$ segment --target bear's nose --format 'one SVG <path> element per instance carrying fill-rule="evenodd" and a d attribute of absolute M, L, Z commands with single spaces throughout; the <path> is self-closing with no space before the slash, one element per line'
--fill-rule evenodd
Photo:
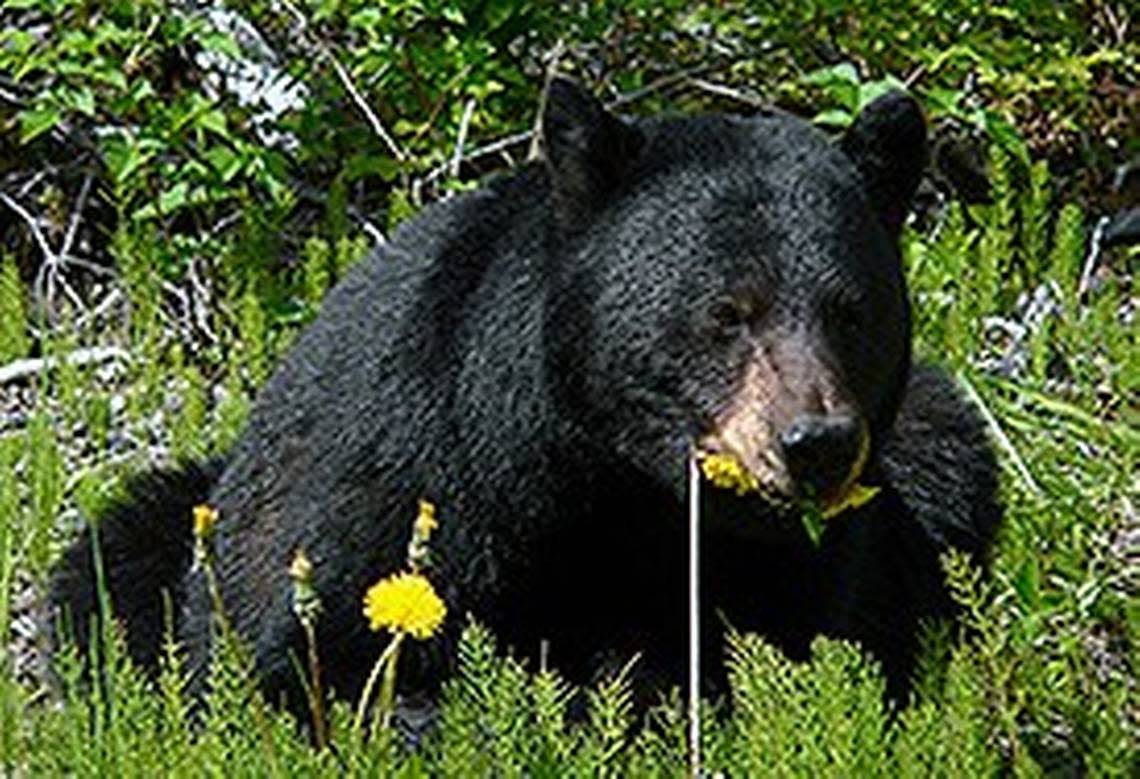
<path fill-rule="evenodd" d="M 780 442 L 789 474 L 797 484 L 810 487 L 815 495 L 825 495 L 847 481 L 860 454 L 862 431 L 857 419 L 850 415 L 831 415 L 803 414 L 796 417 L 788 428 L 780 434 Z"/>

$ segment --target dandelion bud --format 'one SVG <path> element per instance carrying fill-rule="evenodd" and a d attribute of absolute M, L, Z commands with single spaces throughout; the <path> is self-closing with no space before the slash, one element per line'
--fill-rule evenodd
<path fill-rule="evenodd" d="M 293 612 L 304 625 L 310 626 L 314 623 L 321 608 L 321 603 L 318 595 L 312 583 L 313 565 L 302 548 L 298 548 L 289 569 L 289 575 L 293 582 Z"/>
<path fill-rule="evenodd" d="M 313 566 L 302 548 L 298 548 L 289 569 L 289 576 L 294 582 L 301 583 L 309 583 L 311 580 Z"/>
<path fill-rule="evenodd" d="M 192 570 L 196 571 L 208 565 L 210 551 L 208 542 L 212 536 L 219 517 L 219 511 L 207 504 L 200 504 L 192 509 L 192 518 L 193 534 L 195 541 L 194 546 Z"/>
<path fill-rule="evenodd" d="M 435 506 L 430 502 L 426 500 L 419 500 L 419 512 L 413 526 L 413 532 L 415 537 L 425 543 L 429 540 L 432 533 L 438 526 L 438 522 L 435 516 Z"/>
<path fill-rule="evenodd" d="M 214 508 L 206 504 L 201 504 L 193 508 L 193 531 L 195 538 L 202 539 L 208 539 L 212 534 L 220 513 Z"/>

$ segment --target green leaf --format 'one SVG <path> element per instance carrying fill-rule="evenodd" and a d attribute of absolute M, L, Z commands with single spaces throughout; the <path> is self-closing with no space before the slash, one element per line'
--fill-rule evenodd
<path fill-rule="evenodd" d="M 818 69 L 805 74 L 800 77 L 800 82 L 807 85 L 828 88 L 838 84 L 859 85 L 859 79 L 858 72 L 850 62 L 843 62 L 838 64 Z"/>
<path fill-rule="evenodd" d="M 56 107 L 43 107 L 24 110 L 17 114 L 21 125 L 21 131 L 20 142 L 25 144 L 42 134 L 53 129 L 61 121 L 61 112 Z"/>
<path fill-rule="evenodd" d="M 821 509 L 817 500 L 806 501 L 802 509 L 801 516 L 802 524 L 813 546 L 819 547 L 825 527 L 825 520 Z"/>
<path fill-rule="evenodd" d="M 186 204 L 189 198 L 189 187 L 188 183 L 183 181 L 176 184 L 161 194 L 159 198 L 159 206 L 162 213 L 169 214 Z"/>
<path fill-rule="evenodd" d="M 197 40 L 204 50 L 221 54 L 233 59 L 241 58 L 241 48 L 230 34 L 218 31 L 202 34 Z"/>
<path fill-rule="evenodd" d="M 89 87 L 84 86 L 71 94 L 69 102 L 79 112 L 89 117 L 93 117 L 95 113 L 95 100 L 94 95 Z"/>
<path fill-rule="evenodd" d="M 983 115 L 985 128 L 990 137 L 1027 169 L 1031 167 L 1031 162 L 1028 149 L 1015 126 L 993 111 L 986 110 Z"/>
<path fill-rule="evenodd" d="M 108 136 L 103 140 L 103 159 L 113 182 L 117 184 L 123 184 L 135 170 L 143 163 L 144 159 L 141 148 L 134 137 L 122 131 Z"/>
<path fill-rule="evenodd" d="M 241 170 L 243 163 L 242 158 L 228 147 L 219 145 L 208 150 L 204 156 L 207 163 L 216 173 L 224 183 L 228 183 Z"/>
<path fill-rule="evenodd" d="M 885 78 L 865 83 L 859 86 L 858 108 L 861 110 L 876 99 L 893 90 L 906 91 L 905 85 L 899 80 L 889 76 Z"/>
<path fill-rule="evenodd" d="M 197 126 L 223 137 L 228 137 L 226 117 L 224 113 L 216 108 L 205 112 L 198 117 L 196 121 Z"/>
<path fill-rule="evenodd" d="M 812 119 L 813 123 L 821 125 L 842 128 L 848 127 L 854 119 L 854 115 L 845 109 L 829 109 L 817 113 Z"/>
<path fill-rule="evenodd" d="M 399 163 L 391 158 L 386 156 L 376 155 L 359 154 L 351 156 L 344 165 L 343 174 L 348 182 L 355 181 L 367 176 L 376 176 L 387 182 L 394 180 L 400 171 Z"/>

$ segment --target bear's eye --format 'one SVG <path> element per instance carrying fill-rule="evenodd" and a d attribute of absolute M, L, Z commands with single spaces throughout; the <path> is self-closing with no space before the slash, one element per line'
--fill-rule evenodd
<path fill-rule="evenodd" d="M 707 313 L 708 321 L 718 338 L 729 340 L 735 338 L 748 328 L 755 324 L 761 314 L 760 307 L 747 298 L 730 298 L 726 297 L 712 304 Z"/>
<path fill-rule="evenodd" d="M 720 300 L 709 309 L 709 319 L 719 329 L 729 330 L 741 327 L 745 324 L 745 313 L 735 301 L 727 300 Z"/>

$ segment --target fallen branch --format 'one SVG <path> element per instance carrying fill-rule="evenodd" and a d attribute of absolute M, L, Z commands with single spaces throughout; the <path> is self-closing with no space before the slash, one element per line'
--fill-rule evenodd
<path fill-rule="evenodd" d="M 1043 495 L 1042 490 L 1033 477 L 1023 459 L 996 419 L 972 384 L 963 374 L 959 373 L 957 377 L 959 382 L 965 390 L 968 398 L 978 409 L 998 444 L 1006 453 L 1018 474 L 1029 490 L 1036 496 Z"/>
<path fill-rule="evenodd" d="M 17 381 L 56 368 L 62 363 L 79 367 L 113 361 L 130 362 L 130 354 L 119 347 L 94 347 L 74 351 L 66 355 L 20 359 L 0 367 L 0 384 Z"/>

